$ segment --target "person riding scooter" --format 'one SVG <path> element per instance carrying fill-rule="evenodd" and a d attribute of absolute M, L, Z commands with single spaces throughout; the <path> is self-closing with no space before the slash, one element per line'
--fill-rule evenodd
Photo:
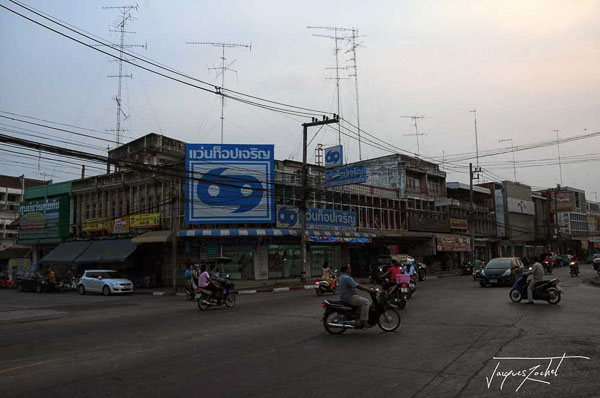
<path fill-rule="evenodd" d="M 543 280 L 544 274 L 544 270 L 542 266 L 539 262 L 535 262 L 530 270 L 523 272 L 524 275 L 532 275 L 531 279 L 528 286 L 528 300 L 525 304 L 534 304 L 533 297 L 533 290 L 537 282 Z"/>
<path fill-rule="evenodd" d="M 219 305 L 220 303 L 220 289 L 215 279 L 210 275 L 212 274 L 213 276 L 216 269 L 216 265 L 212 264 L 210 267 L 210 274 L 207 270 L 206 264 L 201 264 L 201 272 L 198 279 L 198 287 L 212 292 L 217 298 Z"/>
<path fill-rule="evenodd" d="M 323 263 L 322 270 L 322 280 L 327 281 L 332 289 L 335 289 L 336 281 L 336 277 L 335 275 L 329 266 L 328 262 L 327 261 Z"/>
<path fill-rule="evenodd" d="M 350 264 L 345 264 L 340 267 L 341 274 L 338 281 L 339 296 L 341 301 L 354 307 L 359 307 L 360 313 L 360 319 L 357 326 L 359 329 L 363 329 L 367 327 L 367 323 L 369 311 L 370 301 L 365 298 L 360 296 L 356 293 L 356 289 L 370 292 L 374 290 L 364 286 L 355 281 L 351 276 L 351 268 Z"/>

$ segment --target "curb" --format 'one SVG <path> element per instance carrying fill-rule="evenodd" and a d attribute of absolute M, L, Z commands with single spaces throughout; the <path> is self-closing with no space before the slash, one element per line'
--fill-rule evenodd
<path fill-rule="evenodd" d="M 315 288 L 315 285 L 298 285 L 300 286 L 277 287 L 265 288 L 251 289 L 235 291 L 234 294 L 245 295 L 261 293 L 268 293 L 272 292 L 275 293 L 292 291 L 303 290 L 310 290 Z M 177 292 L 179 293 L 160 291 L 134 291 L 134 295 L 141 295 L 164 296 L 188 296 L 184 293 Z"/>

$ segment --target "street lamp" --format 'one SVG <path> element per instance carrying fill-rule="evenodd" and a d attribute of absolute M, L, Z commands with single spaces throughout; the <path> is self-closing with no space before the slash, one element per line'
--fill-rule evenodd
<path fill-rule="evenodd" d="M 512 153 L 513 159 L 513 165 L 514 177 L 514 181 L 517 182 L 516 167 L 515 154 L 514 150 L 514 146 L 513 139 L 509 138 L 510 139 L 501 139 L 497 142 L 501 143 L 504 142 L 509 142 L 510 140 Z"/>

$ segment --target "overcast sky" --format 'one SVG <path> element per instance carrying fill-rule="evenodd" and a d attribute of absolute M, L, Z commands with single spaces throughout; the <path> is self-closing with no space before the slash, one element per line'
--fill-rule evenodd
<path fill-rule="evenodd" d="M 238 91 L 291 104 L 336 112 L 335 80 L 325 80 L 334 75 L 335 60 L 332 40 L 313 36 L 331 32 L 306 29 L 310 26 L 358 27 L 363 45 L 358 51 L 358 77 L 361 127 L 378 138 L 412 152 L 418 151 L 411 122 L 402 115 L 426 115 L 419 123 L 421 155 L 431 157 L 475 151 L 472 109 L 477 108 L 480 151 L 511 146 L 498 140 L 513 138 L 515 146 L 555 139 L 554 129 L 560 130 L 561 139 L 600 130 L 600 1 L 379 1 L 141 1 L 127 30 L 137 32 L 127 36 L 128 43 L 147 44 L 147 50 L 135 49 L 146 57 L 220 86 L 220 77 L 207 68 L 219 65 L 220 48 L 186 44 L 186 40 L 252 44 L 251 52 L 246 48 L 227 49 L 226 57 L 238 74 L 227 72 L 225 86 Z M 0 110 L 100 130 L 115 129 L 117 80 L 105 76 L 117 73 L 117 65 L 106 56 L 64 38 L 0 9 Z M 128 136 L 136 138 L 154 130 L 187 142 L 215 143 L 220 141 L 220 97 L 126 66 L 133 79 L 124 79 L 123 98 Z M 275 143 L 277 159 L 301 159 L 301 122 L 306 121 L 228 101 L 225 108 L 225 143 Z M 29 1 L 25 3 L 86 31 L 115 42 L 117 36 L 109 31 L 119 14 L 101 7 L 129 4 L 111 1 Z M 0 151 L 1 173 L 39 178 L 44 171 L 58 181 L 76 177 L 77 166 L 40 160 L 19 157 Z M 537 187 L 550 187 L 559 182 L 558 166 L 526 167 L 523 161 L 556 158 L 557 147 L 516 152 L 518 181 Z M 593 201 L 593 191 L 600 192 L 600 161 L 563 165 L 563 184 L 585 189 Z M 579 155 L 593 154 L 600 160 L 600 137 L 561 145 L 561 155 L 566 162 Z M 341 116 L 356 124 L 354 80 L 341 80 Z M 506 179 L 513 179 L 512 154 L 480 159 L 483 166 Z M 322 129 L 309 148 L 309 160 L 313 158 L 315 144 L 333 145 L 338 135 L 331 129 Z M 53 131 L 53 135 L 105 148 L 106 143 Z M 348 161 L 359 160 L 356 140 L 344 139 Z M 365 145 L 362 157 L 382 156 L 388 153 Z M 449 172 L 448 181 L 468 181 L 468 174 Z M 347 45 L 341 44 L 340 65 L 348 65 Z M 42 131 L 48 130 L 2 120 L 6 124 Z M 0 0 L 2 5 L 18 10 L 14 4 Z"/>

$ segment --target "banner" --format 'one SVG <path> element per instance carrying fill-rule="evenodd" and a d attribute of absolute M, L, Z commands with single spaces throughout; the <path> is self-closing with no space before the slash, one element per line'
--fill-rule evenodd
<path fill-rule="evenodd" d="M 438 251 L 471 251 L 470 244 L 470 238 L 466 237 L 448 236 L 442 236 L 437 238 L 438 243 L 437 248 Z"/>
<path fill-rule="evenodd" d="M 364 183 L 367 181 L 367 168 L 364 164 L 359 166 L 341 167 L 330 169 L 325 171 L 325 186 L 336 186 L 353 184 Z"/>
<path fill-rule="evenodd" d="M 129 233 L 130 231 L 130 216 L 126 216 L 110 221 L 108 230 L 110 234 L 120 234 Z"/>
<path fill-rule="evenodd" d="M 108 229 L 109 225 L 109 220 L 102 218 L 91 218 L 83 221 L 81 229 L 82 232 L 93 232 L 104 231 Z"/>
<path fill-rule="evenodd" d="M 530 215 L 534 215 L 535 213 L 534 206 L 533 202 L 529 201 L 512 198 L 508 197 L 507 200 L 508 210 L 509 212 L 525 214 Z"/>
<path fill-rule="evenodd" d="M 357 222 L 357 218 L 355 212 L 313 208 L 308 208 L 306 214 L 306 223 L 307 229 L 338 230 L 355 230 Z M 277 206 L 277 228 L 301 228 L 300 212 L 299 208 L 287 206 Z"/>
<path fill-rule="evenodd" d="M 133 229 L 151 228 L 155 228 L 160 226 L 160 213 L 147 213 L 145 214 L 138 214 L 130 216 L 130 228 Z"/>
<path fill-rule="evenodd" d="M 550 194 L 549 201 L 550 207 L 550 211 L 554 213 L 556 207 L 556 211 L 561 212 L 569 212 L 573 211 L 573 207 L 571 201 L 569 193 L 565 192 L 555 192 L 551 191 Z"/>
<path fill-rule="evenodd" d="M 19 209 L 19 231 L 18 240 L 60 239 L 69 236 L 69 198 L 58 198 L 21 202 Z"/>
<path fill-rule="evenodd" d="M 274 176 L 274 145 L 186 144 L 186 185 L 185 224 L 275 223 Z"/>
<path fill-rule="evenodd" d="M 468 220 L 464 219 L 450 218 L 450 227 L 451 229 L 468 230 Z"/>

